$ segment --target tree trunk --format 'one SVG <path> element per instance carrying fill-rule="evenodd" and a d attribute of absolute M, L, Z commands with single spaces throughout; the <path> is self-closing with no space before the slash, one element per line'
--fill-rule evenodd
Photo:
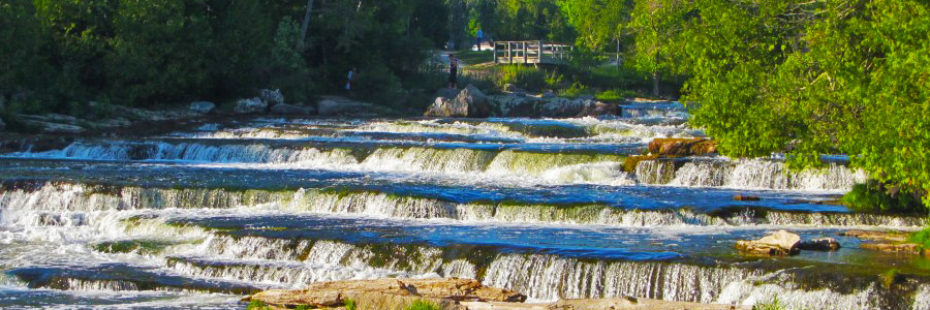
<path fill-rule="evenodd" d="M 307 35 L 309 25 L 312 14 L 314 0 L 308 0 L 307 8 L 305 14 L 302 24 L 300 37 L 298 41 L 297 47 L 299 51 L 303 51 L 305 48 L 305 39 Z"/>
<path fill-rule="evenodd" d="M 659 75 L 657 71 L 652 72 L 653 84 L 653 95 L 658 98 L 660 89 L 659 80 Z"/>
<path fill-rule="evenodd" d="M 616 59 L 618 71 L 621 67 L 621 44 L 619 36 L 618 36 L 617 40 L 616 53 Z"/>

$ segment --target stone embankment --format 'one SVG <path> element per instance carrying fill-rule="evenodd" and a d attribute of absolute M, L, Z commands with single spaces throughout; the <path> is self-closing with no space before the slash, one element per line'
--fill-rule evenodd
<path fill-rule="evenodd" d="M 646 309 L 688 309 L 697 310 L 750 309 L 747 307 L 673 302 L 632 298 L 569 300 L 563 300 L 552 303 L 525 303 L 526 296 L 520 293 L 504 289 L 486 287 L 476 280 L 451 278 L 439 279 L 389 279 L 340 281 L 310 284 L 306 289 L 296 290 L 270 290 L 258 293 L 248 298 L 252 304 L 271 309 L 279 309 L 303 307 L 318 309 L 344 308 L 348 304 L 353 304 L 355 309 L 362 310 L 391 309 L 404 309 L 417 302 L 426 302 L 444 310 L 520 309 L 559 310 Z"/>

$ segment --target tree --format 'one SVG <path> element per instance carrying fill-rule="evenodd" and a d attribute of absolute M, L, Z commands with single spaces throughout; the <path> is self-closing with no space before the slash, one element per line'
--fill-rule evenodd
<path fill-rule="evenodd" d="M 121 103 L 129 105 L 149 105 L 158 103 L 175 102 L 199 98 L 208 87 L 208 75 L 206 69 L 207 54 L 211 47 L 212 32 L 206 15 L 207 7 L 203 1 L 161 2 L 142 0 L 122 0 L 114 20 L 114 36 L 111 42 L 113 51 L 108 60 L 107 73 L 114 99 Z"/>
<path fill-rule="evenodd" d="M 609 43 L 620 39 L 621 27 L 629 13 L 627 7 L 622 1 L 612 0 L 558 0 L 558 5 L 578 35 L 576 44 L 583 45 L 593 50 L 603 50 L 610 45 Z"/>
<path fill-rule="evenodd" d="M 684 0 L 636 0 L 632 14 L 632 18 L 626 25 L 626 31 L 632 34 L 635 42 L 631 57 L 635 67 L 641 71 L 651 73 L 653 82 L 653 95 L 658 96 L 660 92 L 660 73 L 676 70 L 676 58 L 679 54 L 676 43 L 679 39 L 680 33 L 684 30 L 688 8 Z"/>

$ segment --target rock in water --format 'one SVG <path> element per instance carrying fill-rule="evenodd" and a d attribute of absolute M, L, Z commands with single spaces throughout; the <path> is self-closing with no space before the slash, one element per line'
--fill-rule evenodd
<path fill-rule="evenodd" d="M 313 114 L 314 110 L 310 107 L 298 106 L 284 103 L 280 103 L 275 105 L 271 107 L 270 112 L 274 114 L 293 115 L 304 115 Z"/>
<path fill-rule="evenodd" d="M 738 194 L 734 195 L 733 200 L 738 201 L 757 201 L 761 200 L 760 197 L 742 194 Z"/>
<path fill-rule="evenodd" d="M 211 102 L 207 101 L 198 101 L 191 103 L 191 104 L 189 108 L 190 110 L 200 114 L 206 114 L 210 112 L 215 109 L 215 104 Z"/>
<path fill-rule="evenodd" d="M 476 87 L 472 85 L 469 85 L 464 89 L 453 99 L 448 99 L 444 97 L 437 97 L 433 104 L 427 110 L 423 116 L 444 117 L 486 117 L 490 115 L 490 107 L 487 96 Z"/>
<path fill-rule="evenodd" d="M 302 290 L 270 290 L 255 294 L 250 298 L 270 305 L 292 307 L 303 305 L 314 307 L 338 307 L 344 305 L 346 299 L 352 299 L 360 309 L 403 309 L 418 300 L 425 300 L 443 306 L 451 306 L 460 301 L 524 302 L 527 296 L 512 291 L 486 287 L 476 280 L 451 278 L 452 279 L 390 279 L 341 281 L 314 283 Z"/>
<path fill-rule="evenodd" d="M 279 104 L 285 104 L 285 99 L 283 93 L 278 89 L 273 90 L 265 89 L 260 90 L 259 98 L 269 106 L 273 106 Z"/>
<path fill-rule="evenodd" d="M 716 153 L 716 142 L 707 139 L 697 138 L 692 139 L 672 138 L 659 138 L 650 142 L 648 147 L 650 152 L 657 155 L 683 156 L 707 155 Z"/>
<path fill-rule="evenodd" d="M 799 252 L 798 246 L 800 242 L 800 236 L 796 234 L 788 232 L 784 230 L 780 230 L 774 233 L 757 240 L 741 240 L 737 241 L 736 248 L 745 251 L 756 254 L 771 255 L 793 255 Z"/>
<path fill-rule="evenodd" d="M 264 113 L 268 107 L 267 103 L 257 97 L 253 98 L 241 99 L 237 101 L 234 109 L 234 113 L 241 114 Z"/>
<path fill-rule="evenodd" d="M 583 104 L 582 110 L 578 113 L 577 117 L 584 117 L 588 116 L 595 117 L 603 115 L 621 115 L 620 109 L 617 104 L 611 103 L 607 103 L 599 101 L 593 100 L 586 100 L 584 106 Z"/>
<path fill-rule="evenodd" d="M 839 249 L 840 245 L 838 241 L 833 238 L 826 237 L 824 238 L 820 238 L 814 239 L 807 241 L 801 242 L 797 247 L 802 250 L 821 251 L 834 251 Z"/>
<path fill-rule="evenodd" d="M 324 96 L 318 103 L 318 111 L 320 115 L 327 116 L 345 115 L 360 116 L 371 115 L 378 116 L 382 116 L 386 114 L 391 114 L 396 112 L 384 107 L 365 102 L 356 101 L 344 97 L 334 96 Z"/>

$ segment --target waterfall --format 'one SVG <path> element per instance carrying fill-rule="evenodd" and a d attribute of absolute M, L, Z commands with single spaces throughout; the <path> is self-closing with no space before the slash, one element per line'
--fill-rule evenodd
<path fill-rule="evenodd" d="M 104 221 L 116 223 L 130 214 L 119 212 L 176 209 L 222 209 L 247 208 L 257 213 L 281 210 L 301 213 L 359 215 L 378 217 L 422 219 L 446 219 L 467 222 L 570 224 L 592 224 L 623 227 L 688 226 L 708 226 L 789 225 L 832 227 L 870 226 L 891 227 L 918 227 L 926 223 L 922 218 L 898 216 L 852 213 L 823 213 L 755 210 L 747 209 L 738 213 L 726 212 L 716 215 L 697 213 L 689 209 L 659 210 L 626 209 L 600 204 L 565 205 L 507 202 L 473 202 L 459 203 L 433 198 L 399 195 L 367 190 L 300 189 L 275 191 L 259 190 L 235 190 L 200 188 L 179 189 L 107 186 L 50 182 L 32 189 L 8 187 L 0 188 L 0 224 L 7 226 L 40 228 L 51 226 L 83 226 Z"/>
<path fill-rule="evenodd" d="M 546 255 L 503 255 L 490 264 L 483 280 L 484 284 L 496 287 L 505 287 L 525 293 L 529 298 L 539 300 L 548 300 L 572 298 L 604 298 L 630 296 L 679 301 L 687 301 L 708 303 L 714 300 L 728 283 L 744 279 L 758 274 L 758 272 L 736 268 L 724 267 L 705 267 L 672 263 L 652 262 L 610 262 L 602 261 L 592 262 Z"/>
<path fill-rule="evenodd" d="M 735 281 L 726 287 L 715 302 L 725 304 L 740 304 L 749 306 L 757 304 L 764 304 L 773 303 L 776 298 L 783 309 L 798 309 L 821 310 L 844 309 L 871 309 L 880 310 L 889 308 L 881 306 L 879 301 L 884 294 L 874 289 L 877 284 L 873 284 L 867 288 L 850 294 L 842 294 L 829 289 L 805 290 L 789 283 L 777 284 L 760 283 L 761 279 Z"/>
<path fill-rule="evenodd" d="M 675 163 L 659 160 L 645 160 L 638 163 L 636 169 L 637 180 L 645 184 L 666 184 L 674 186 L 707 187 L 720 187 L 754 189 L 803 190 L 849 190 L 854 184 L 864 182 L 866 177 L 863 171 L 849 168 L 835 163 L 829 163 L 826 167 L 818 169 L 810 169 L 798 172 L 788 170 L 785 163 L 777 161 L 760 159 L 746 159 L 733 161 L 707 160 L 696 160 L 685 163 L 675 171 Z"/>
<path fill-rule="evenodd" d="M 668 184 L 675 176 L 676 170 L 675 163 L 671 161 L 657 160 L 644 160 L 637 163 L 635 173 L 638 182 L 645 184 Z"/>

